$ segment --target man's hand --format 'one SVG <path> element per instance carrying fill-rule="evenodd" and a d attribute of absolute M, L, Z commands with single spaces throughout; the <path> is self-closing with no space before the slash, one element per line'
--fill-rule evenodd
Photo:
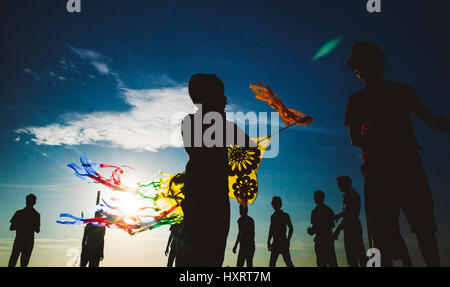
<path fill-rule="evenodd" d="M 313 235 L 314 233 L 311 227 L 309 227 L 308 226 L 307 231 L 309 235 Z"/>
<path fill-rule="evenodd" d="M 336 230 L 333 234 L 333 238 L 334 240 L 338 240 L 339 238 L 339 236 L 340 232 Z"/>
<path fill-rule="evenodd" d="M 236 254 L 237 246 L 236 244 L 233 248 L 232 252 L 234 253 L 232 254 Z"/>
<path fill-rule="evenodd" d="M 169 249 L 167 247 L 165 251 L 165 256 L 168 256 Z"/>
<path fill-rule="evenodd" d="M 272 245 L 269 241 L 267 244 L 268 251 L 271 251 Z"/>

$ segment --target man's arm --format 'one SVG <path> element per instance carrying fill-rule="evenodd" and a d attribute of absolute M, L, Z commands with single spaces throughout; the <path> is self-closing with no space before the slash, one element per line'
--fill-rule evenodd
<path fill-rule="evenodd" d="M 233 248 L 233 253 L 236 253 L 236 250 L 240 241 L 241 233 L 240 235 L 240 231 L 239 229 L 236 241 Z"/>
<path fill-rule="evenodd" d="M 35 232 L 38 233 L 40 232 L 40 215 L 38 212 L 37 216 L 37 220 L 36 224 L 37 223 L 35 228 Z"/>
<path fill-rule="evenodd" d="M 101 262 L 104 258 L 104 243 L 105 229 L 107 228 L 103 227 L 102 234 L 102 236 L 100 245 L 101 255 L 100 260 Z"/>
<path fill-rule="evenodd" d="M 271 223 L 270 225 L 268 237 L 267 244 L 268 250 L 271 251 L 271 241 L 273 236 L 272 229 L 272 221 L 271 219 Z"/>
<path fill-rule="evenodd" d="M 17 230 L 17 224 L 18 210 L 13 216 L 10 222 L 11 222 L 10 229 L 11 231 L 16 230 Z"/>
<path fill-rule="evenodd" d="M 357 123 L 351 123 L 348 128 L 349 128 L 349 132 L 350 142 L 351 144 L 361 148 L 363 148 L 365 144 L 364 143 L 364 137 L 361 132 L 361 127 L 362 123 L 361 123 L 355 122 Z"/>
<path fill-rule="evenodd" d="M 287 226 L 289 230 L 288 233 L 288 240 L 289 242 L 293 234 L 293 225 L 292 223 L 289 215 L 287 215 Z"/>
<path fill-rule="evenodd" d="M 410 107 L 411 112 L 421 119 L 430 129 L 438 131 L 450 131 L 450 120 L 442 118 L 436 116 L 427 108 L 418 95 L 413 89 L 411 98 Z"/>
<path fill-rule="evenodd" d="M 345 218 L 336 228 L 333 234 L 334 239 L 337 240 L 339 236 L 339 235 L 343 228 L 343 225 Z"/>
<path fill-rule="evenodd" d="M 311 226 L 307 228 L 307 231 L 309 235 L 314 235 L 316 233 L 315 226 L 314 211 L 311 214 Z"/>
<path fill-rule="evenodd" d="M 349 135 L 351 144 L 363 148 L 364 146 L 364 138 L 361 131 L 362 127 L 362 121 L 361 108 L 359 102 L 359 95 L 353 95 L 348 99 L 347 103 L 345 117 L 344 125 L 349 128 Z"/>
<path fill-rule="evenodd" d="M 87 233 L 86 235 L 87 231 L 87 228 L 85 227 L 83 235 L 82 244 L 82 250 L 86 244 L 87 240 Z"/>

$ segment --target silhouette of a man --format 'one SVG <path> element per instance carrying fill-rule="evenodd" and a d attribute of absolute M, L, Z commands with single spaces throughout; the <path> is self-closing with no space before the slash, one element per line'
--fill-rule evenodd
<path fill-rule="evenodd" d="M 314 241 L 315 243 L 315 250 L 318 267 L 337 267 L 337 261 L 335 252 L 333 234 L 332 230 L 334 226 L 334 211 L 324 203 L 325 195 L 322 191 L 318 190 L 314 192 L 314 200 L 316 205 L 311 214 L 311 222 L 312 226 L 307 229 L 309 235 L 315 235 Z"/>
<path fill-rule="evenodd" d="M 222 81 L 216 75 L 208 74 L 196 74 L 191 77 L 188 87 L 190 97 L 198 109 L 195 114 L 189 114 L 183 119 L 181 129 L 184 146 L 189 158 L 186 168 L 186 181 L 184 187 L 185 198 L 182 204 L 184 214 L 183 227 L 177 240 L 176 267 L 212 266 L 221 267 L 223 262 L 230 222 L 230 213 L 228 171 L 228 146 L 235 144 L 235 140 L 244 140 L 239 146 L 246 147 L 250 143 L 248 136 L 240 129 L 231 122 L 226 121 L 225 110 L 227 99 Z"/>
<path fill-rule="evenodd" d="M 16 230 L 16 234 L 11 255 L 9 261 L 8 267 L 15 267 L 20 254 L 20 267 L 27 267 L 31 256 L 34 245 L 34 233 L 40 233 L 40 214 L 33 208 L 36 203 L 36 197 L 33 193 L 26 196 L 26 206 L 24 209 L 16 211 L 11 220 L 10 231 Z"/>
<path fill-rule="evenodd" d="M 336 221 L 342 218 L 342 222 L 336 228 L 333 235 L 334 239 L 338 239 L 339 235 L 342 230 L 344 231 L 344 243 L 347 261 L 348 265 L 351 267 L 365 267 L 367 262 L 366 249 L 365 251 L 362 235 L 362 229 L 359 217 L 361 206 L 361 200 L 359 195 L 352 186 L 352 181 L 350 177 L 346 176 L 341 176 L 337 178 L 337 184 L 341 192 L 344 193 L 343 200 L 343 209 L 342 213 L 337 214 L 333 217 Z"/>
<path fill-rule="evenodd" d="M 365 206 L 368 225 L 369 235 L 373 240 L 374 246 L 380 249 L 382 255 L 381 260 L 382 266 L 392 266 L 392 260 L 398 237 L 395 229 L 398 222 L 398 208 L 402 208 L 408 220 L 412 231 L 416 234 L 423 258 L 428 266 L 439 266 L 440 262 L 438 246 L 435 234 L 437 228 L 434 216 L 433 199 L 423 164 L 418 152 L 420 148 L 413 132 L 410 114 L 417 116 L 427 124 L 433 130 L 450 130 L 450 121 L 434 116 L 423 103 L 412 87 L 399 83 L 388 81 L 384 76 L 385 57 L 378 45 L 371 42 L 359 42 L 354 45 L 347 63 L 366 86 L 360 91 L 354 94 L 348 99 L 345 124 L 349 129 L 351 143 L 362 149 L 365 166 Z"/>
<path fill-rule="evenodd" d="M 404 267 L 412 267 L 412 262 L 406 243 L 401 234 L 398 219 L 395 223 L 396 225 L 394 228 L 394 233 L 393 237 L 396 238 L 392 246 L 396 246 L 397 247 L 393 247 L 394 252 L 393 255 L 393 260 L 401 260 Z M 363 177 L 364 179 L 365 177 L 365 166 L 363 165 L 361 166 L 361 170 Z M 400 206 L 399 205 L 397 212 L 397 216 L 395 217 L 399 218 L 400 214 Z M 369 240 L 371 239 L 369 233 Z"/>
<path fill-rule="evenodd" d="M 255 227 L 254 220 L 248 214 L 248 207 L 243 207 L 245 206 L 241 205 L 239 207 L 241 217 L 237 220 L 239 229 L 237 238 L 235 244 L 233 248 L 233 253 L 235 253 L 238 246 L 240 243 L 240 247 L 237 260 L 237 267 L 243 267 L 245 262 L 247 263 L 247 267 L 253 267 L 253 258 L 255 250 L 255 243 L 254 239 L 255 235 Z"/>
<path fill-rule="evenodd" d="M 86 267 L 89 263 L 89 267 L 99 267 L 99 263 L 103 260 L 104 254 L 104 245 L 105 227 L 97 225 L 92 223 L 88 223 L 85 228 L 82 243 L 82 249 L 80 263 L 80 267 Z M 95 214 L 95 218 L 102 217 L 101 213 L 97 211 Z"/>
<path fill-rule="evenodd" d="M 175 262 L 176 256 L 176 249 L 178 233 L 182 227 L 182 223 L 178 223 L 171 226 L 170 229 L 171 232 L 168 240 L 165 252 L 165 255 L 168 256 L 168 260 L 167 267 L 172 267 L 174 262 Z M 169 250 L 169 246 L 170 248 L 170 253 Z"/>
<path fill-rule="evenodd" d="M 269 265 L 271 267 L 275 267 L 279 255 L 281 254 L 284 260 L 287 267 L 294 267 L 291 258 L 289 250 L 290 244 L 290 240 L 292 236 L 293 232 L 293 226 L 289 214 L 281 210 L 282 205 L 282 201 L 280 197 L 274 196 L 271 204 L 275 211 L 271 217 L 271 221 L 267 243 L 268 249 L 271 253 Z M 286 232 L 289 228 L 287 238 L 286 236 Z"/>

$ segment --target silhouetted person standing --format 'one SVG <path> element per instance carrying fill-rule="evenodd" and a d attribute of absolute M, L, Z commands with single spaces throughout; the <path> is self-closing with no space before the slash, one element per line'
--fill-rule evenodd
<path fill-rule="evenodd" d="M 398 208 L 402 208 L 409 222 L 412 231 L 416 234 L 423 258 L 428 266 L 440 266 L 438 246 L 435 234 L 437 228 L 434 216 L 433 198 L 422 161 L 418 152 L 420 148 L 413 132 L 410 114 L 416 115 L 428 125 L 432 130 L 450 130 L 450 121 L 436 117 L 428 110 L 412 87 L 399 83 L 389 81 L 384 78 L 385 57 L 377 44 L 370 42 L 357 42 L 352 49 L 350 57 L 347 63 L 361 80 L 366 84 L 365 88 L 348 98 L 345 125 L 349 128 L 351 143 L 362 149 L 365 166 L 365 205 L 369 235 L 373 240 L 374 246 L 380 249 L 382 256 L 382 266 L 392 266 L 392 260 L 397 237 L 396 228 L 398 217 Z"/>
<path fill-rule="evenodd" d="M 311 214 L 311 222 L 312 226 L 307 229 L 309 235 L 315 235 L 314 241 L 315 243 L 315 250 L 317 261 L 317 267 L 337 267 L 337 261 L 335 252 L 333 234 L 332 230 L 334 226 L 334 213 L 331 208 L 324 204 L 325 195 L 322 191 L 318 190 L 314 194 L 314 200 L 316 205 Z"/>
<path fill-rule="evenodd" d="M 165 255 L 168 256 L 168 260 L 167 267 L 172 267 L 174 262 L 175 262 L 176 256 L 176 249 L 178 233 L 182 227 L 182 223 L 178 223 L 178 224 L 171 225 L 170 230 L 171 231 L 167 244 L 165 252 Z M 170 248 L 170 253 L 169 250 L 169 246 Z"/>
<path fill-rule="evenodd" d="M 99 263 L 103 260 L 104 254 L 104 245 L 105 227 L 92 223 L 88 223 L 85 228 L 82 243 L 82 249 L 80 263 L 80 267 L 86 267 L 88 263 L 90 267 L 99 267 Z M 97 218 L 102 216 L 99 212 L 95 212 L 95 217 Z"/>
<path fill-rule="evenodd" d="M 233 139 L 243 139 L 245 143 L 239 145 L 244 148 L 249 142 L 248 136 L 234 125 L 233 123 L 226 121 L 225 110 L 227 99 L 222 81 L 216 75 L 208 74 L 196 74 L 191 77 L 188 87 L 190 97 L 198 109 L 194 114 L 189 114 L 183 119 L 181 127 L 184 146 L 189 158 L 186 168 L 186 181 L 184 186 L 185 198 L 182 204 L 184 214 L 183 227 L 177 240 L 176 267 L 214 266 L 219 267 L 223 263 L 230 222 L 230 213 L 228 171 L 228 152 L 227 147 L 234 144 Z M 228 137 L 229 128 L 233 131 L 234 137 Z"/>
<path fill-rule="evenodd" d="M 237 220 L 239 229 L 237 238 L 235 244 L 233 248 L 233 253 L 236 253 L 237 246 L 240 244 L 240 246 L 237 261 L 237 267 L 243 267 L 245 262 L 247 263 L 247 267 L 253 267 L 253 258 L 255 250 L 255 243 L 254 239 L 255 235 L 255 227 L 254 220 L 248 214 L 248 207 L 243 207 L 245 206 L 241 205 L 239 207 L 241 217 Z"/>
<path fill-rule="evenodd" d="M 11 220 L 10 231 L 16 230 L 16 234 L 11 255 L 9 261 L 8 267 L 15 267 L 20 254 L 20 267 L 27 267 L 31 256 L 34 244 L 34 233 L 40 233 L 40 214 L 33 208 L 36 203 L 36 197 L 33 193 L 26 196 L 26 206 L 24 209 L 16 211 Z"/>
<path fill-rule="evenodd" d="M 290 240 L 292 236 L 293 232 L 293 226 L 289 214 L 281 210 L 282 205 L 282 201 L 280 197 L 274 196 L 272 200 L 272 206 L 275 211 L 271 217 L 271 221 L 268 239 L 267 243 L 269 252 L 271 251 L 269 266 L 274 268 L 279 255 L 281 254 L 284 260 L 287 267 L 294 267 L 291 258 L 289 250 L 290 244 Z M 286 238 L 286 234 L 287 228 L 289 229 L 287 237 Z M 271 243 L 272 237 L 273 241 Z"/>
<path fill-rule="evenodd" d="M 341 192 L 344 193 L 343 200 L 343 209 L 342 213 L 336 214 L 334 217 L 335 220 L 342 218 L 342 222 L 336 228 L 333 235 L 334 239 L 338 239 L 339 235 L 342 230 L 344 231 L 344 243 L 347 261 L 348 265 L 351 267 L 365 267 L 367 262 L 366 250 L 365 250 L 363 241 L 361 224 L 359 217 L 361 206 L 361 200 L 359 195 L 352 186 L 352 181 L 350 177 L 346 176 L 341 176 L 337 178 L 337 184 Z"/>
<path fill-rule="evenodd" d="M 393 248 L 394 252 L 393 256 L 393 260 L 401 260 L 403 265 L 403 267 L 412 267 L 412 262 L 406 243 L 401 234 L 398 219 L 395 223 L 396 225 L 394 228 L 394 233 L 393 237 L 397 239 L 393 242 Z M 365 165 L 361 166 L 361 170 L 363 177 L 365 176 Z M 399 218 L 400 214 L 400 207 L 399 205 L 397 211 L 397 216 L 395 217 Z M 369 239 L 370 241 L 370 236 Z"/>

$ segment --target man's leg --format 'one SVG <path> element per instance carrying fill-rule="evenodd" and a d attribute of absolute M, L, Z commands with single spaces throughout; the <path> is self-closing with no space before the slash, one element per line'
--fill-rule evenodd
<path fill-rule="evenodd" d="M 247 263 L 247 267 L 253 267 L 253 260 L 255 249 L 254 245 L 249 251 L 247 255 L 246 261 Z"/>
<path fill-rule="evenodd" d="M 168 258 L 167 268 L 168 267 L 172 267 L 175 259 L 176 253 L 176 249 L 177 248 L 171 247 L 170 252 Z"/>
<path fill-rule="evenodd" d="M 277 250 L 272 247 L 270 258 L 269 267 L 274 267 L 276 266 L 276 262 L 279 255 L 279 250 Z"/>
<path fill-rule="evenodd" d="M 21 267 L 27 267 L 31 256 L 34 244 L 34 242 L 33 242 L 25 244 L 25 245 L 22 250 L 20 259 L 21 265 Z"/>
<path fill-rule="evenodd" d="M 88 263 L 89 258 L 88 258 L 87 254 L 88 252 L 84 249 L 83 248 L 81 253 L 80 260 L 80 267 L 86 267 Z"/>
<path fill-rule="evenodd" d="M 11 255 L 9 261 L 8 267 L 15 267 L 19 256 L 20 254 L 20 244 L 18 240 L 16 239 L 15 238 L 13 245 L 13 247 Z"/>
<path fill-rule="evenodd" d="M 345 230 L 344 231 L 344 244 L 347 262 L 350 267 L 358 267 L 357 257 L 356 255 L 355 248 L 358 248 L 358 246 L 355 246 L 355 243 L 353 239 L 354 235 L 349 232 Z"/>
<path fill-rule="evenodd" d="M 428 267 L 439 267 L 440 265 L 440 261 L 439 250 L 437 240 L 435 234 L 431 232 L 421 232 L 423 233 L 418 233 L 416 234 L 418 242 L 419 247 L 421 251 L 421 253 Z"/>
<path fill-rule="evenodd" d="M 284 249 L 282 253 L 282 256 L 284 260 L 287 267 L 294 267 L 292 262 L 288 246 L 287 248 Z"/>
<path fill-rule="evenodd" d="M 337 259 L 335 251 L 334 242 L 334 240 L 332 240 L 331 243 L 331 251 L 329 265 L 331 267 L 337 267 Z"/>
<path fill-rule="evenodd" d="M 246 251 L 245 248 L 243 250 L 242 245 L 239 249 L 237 261 L 237 267 L 243 267 L 245 258 L 245 255 L 244 255 Z"/>
<path fill-rule="evenodd" d="M 91 258 L 89 261 L 89 267 L 99 267 L 100 258 L 98 257 L 94 258 Z"/>

